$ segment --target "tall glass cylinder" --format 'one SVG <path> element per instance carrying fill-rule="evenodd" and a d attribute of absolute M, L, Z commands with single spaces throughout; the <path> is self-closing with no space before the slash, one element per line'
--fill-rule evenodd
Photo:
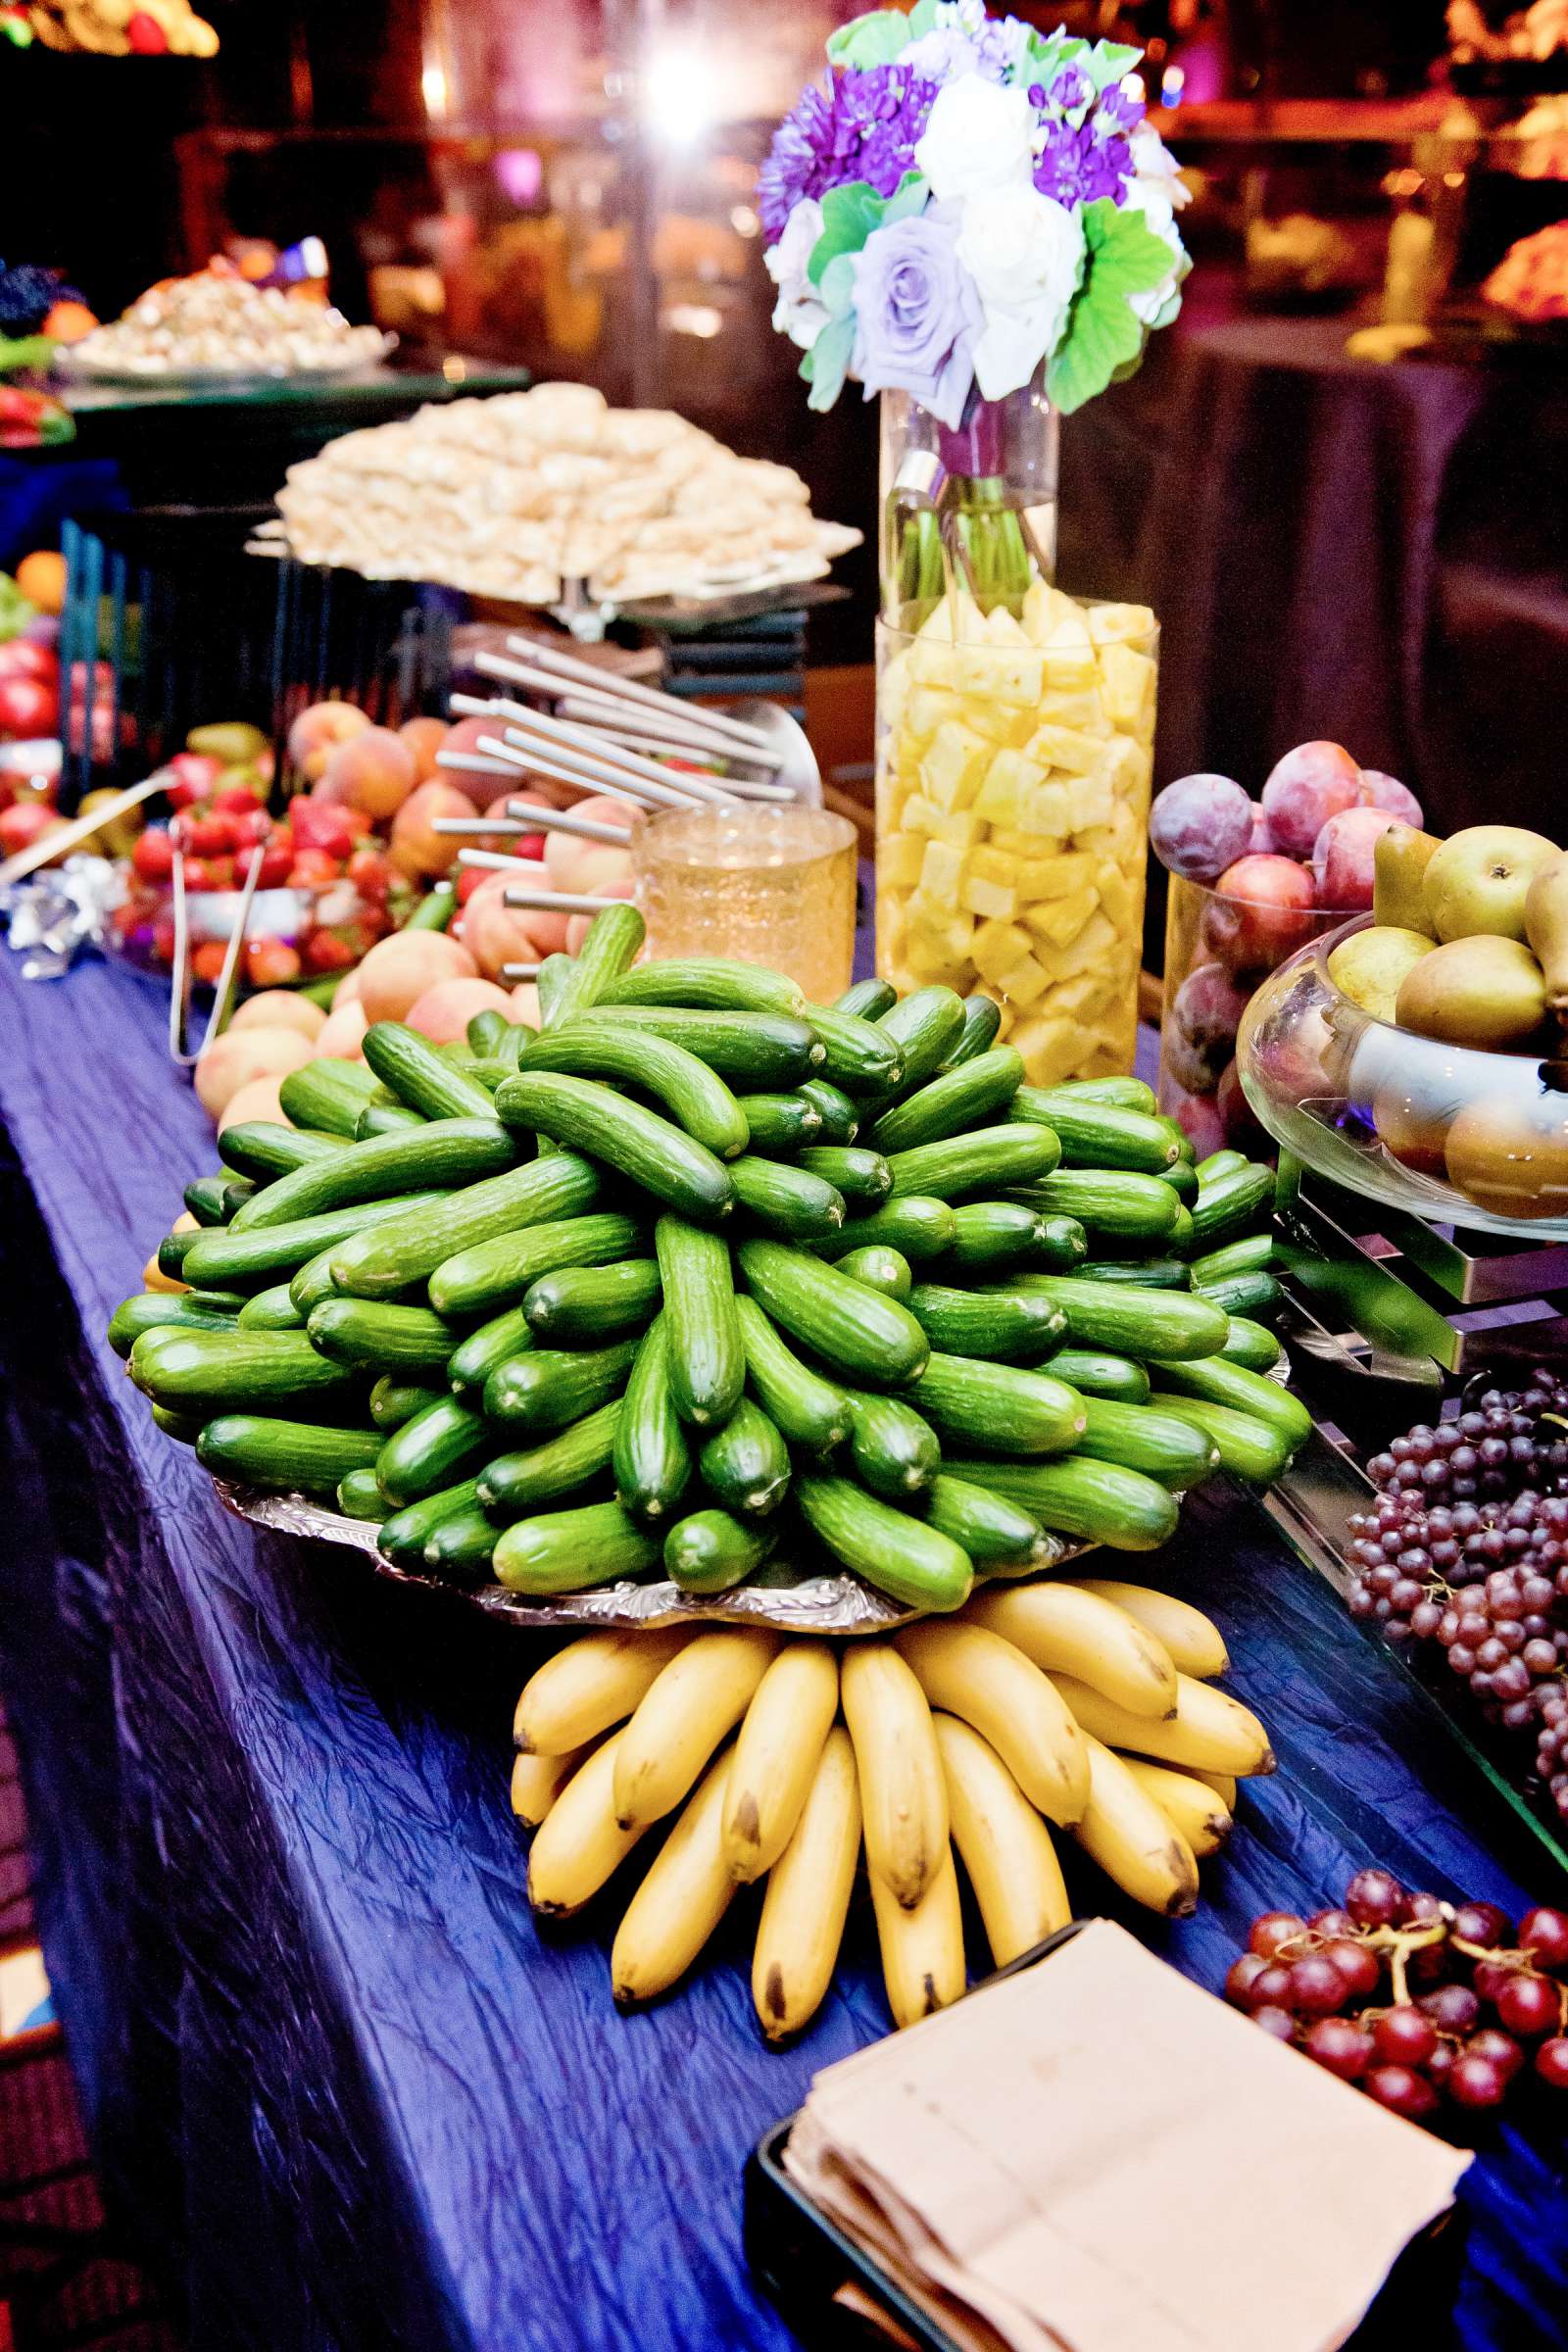
<path fill-rule="evenodd" d="M 986 609 L 998 597 L 1021 598 L 1035 579 L 1054 580 L 1055 569 L 1058 417 L 1044 389 L 1043 370 L 1030 384 L 997 402 L 986 402 L 972 392 L 958 427 L 950 429 L 904 392 L 881 394 L 879 482 L 881 612 L 883 619 L 902 626 L 908 607 L 967 591 Z"/>

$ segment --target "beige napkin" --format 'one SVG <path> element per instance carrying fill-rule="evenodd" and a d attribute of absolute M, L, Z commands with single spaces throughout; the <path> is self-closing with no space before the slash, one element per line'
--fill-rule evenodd
<path fill-rule="evenodd" d="M 1355 2327 L 1404 2244 L 1446 2207 L 1471 2157 L 1380 2108 L 1187 1981 L 1112 1923 L 1095 1920 L 1046 1961 L 817 2076 L 785 2153 L 788 2170 L 970 2352 L 1332 2352 Z"/>

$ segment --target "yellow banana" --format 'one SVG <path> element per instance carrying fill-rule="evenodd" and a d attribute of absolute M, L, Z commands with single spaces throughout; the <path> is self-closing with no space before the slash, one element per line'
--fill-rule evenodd
<path fill-rule="evenodd" d="M 1146 1793 L 1152 1798 L 1187 1841 L 1195 1856 L 1200 1859 L 1216 1851 L 1230 1834 L 1233 1824 L 1231 1813 L 1206 1782 L 1167 1766 L 1125 1755 L 1122 1760 Z"/>
<path fill-rule="evenodd" d="M 1199 1886 L 1197 1863 L 1190 1846 L 1160 1806 L 1140 1785 L 1125 1761 L 1092 1737 L 1088 1741 L 1092 1790 L 1089 1808 L 1073 1832 L 1082 1846 L 1126 1894 L 1153 1910 L 1169 1916 L 1187 1916 L 1196 1907 Z"/>
<path fill-rule="evenodd" d="M 732 1750 L 727 1750 L 711 1767 L 678 1819 L 628 1906 L 613 1940 L 611 1958 L 612 1995 L 618 2006 L 649 2000 L 668 1988 L 689 1968 L 720 1922 L 737 1887 L 724 1861 L 722 1816 Z"/>
<path fill-rule="evenodd" d="M 1050 1832 L 990 1744 L 965 1722 L 940 1712 L 934 1718 L 948 1788 L 953 1839 L 974 1889 L 995 1963 L 1000 1966 L 1034 1946 L 1071 1919 L 1070 1905 Z"/>
<path fill-rule="evenodd" d="M 614 1775 L 614 1817 L 624 1827 L 646 1827 L 672 1811 L 689 1792 L 720 1743 L 745 1714 L 766 1668 L 780 1647 L 780 1636 L 760 1629 L 700 1632 L 682 1646 L 647 1689 L 621 1734 Z"/>
<path fill-rule="evenodd" d="M 1230 1661 L 1223 1636 L 1209 1618 L 1187 1602 L 1155 1589 L 1115 1580 L 1074 1579 L 1076 1587 L 1114 1603 L 1162 1642 L 1179 1672 L 1200 1679 L 1210 1679 L 1227 1673 Z"/>
<path fill-rule="evenodd" d="M 622 1734 L 616 1734 L 603 1743 L 564 1787 L 534 1837 L 529 1856 L 527 1886 L 531 1906 L 543 1916 L 566 1916 L 577 1911 L 602 1888 L 638 1840 L 642 1829 L 622 1830 L 616 1822 L 613 1804 L 613 1776 L 616 1753 Z"/>
<path fill-rule="evenodd" d="M 908 1909 L 919 1903 L 948 1848 L 948 1813 L 945 1781 L 926 1696 L 910 1668 L 887 1642 L 849 1642 L 842 1657 L 841 1692 L 844 1715 L 855 1748 L 867 1860 L 897 1903 Z"/>
<path fill-rule="evenodd" d="M 766 2038 L 776 2041 L 801 2030 L 814 2015 L 828 1989 L 839 1951 L 860 1846 L 860 1807 L 853 1743 L 843 1725 L 833 1726 L 822 1748 L 808 1793 L 789 1843 L 768 1874 L 753 1958 L 753 1998 Z"/>
<path fill-rule="evenodd" d="M 771 1869 L 786 1847 L 808 1794 L 838 1705 L 839 1678 L 836 1655 L 826 1642 L 791 1642 L 769 1664 L 747 1710 L 736 1743 L 724 1815 L 723 1836 L 728 1868 L 737 1882 L 751 1883 Z"/>
<path fill-rule="evenodd" d="M 586 1746 L 558 1755 L 515 1754 L 511 1777 L 511 1802 L 514 1816 L 523 1827 L 537 1828 L 546 1818 L 559 1793 L 588 1752 Z"/>
<path fill-rule="evenodd" d="M 640 1633 L 592 1633 L 570 1642 L 544 1663 L 523 1687 L 514 1718 L 514 1742 L 522 1753 L 561 1754 L 583 1744 L 630 1714 L 657 1676 L 691 1636 L 689 1626 Z"/>
<path fill-rule="evenodd" d="M 965 1621 L 982 1626 L 1009 1642 L 1042 1670 L 1068 1672 L 1140 1716 L 1166 1716 L 1176 1707 L 1176 1668 L 1166 1647 L 1126 1611 L 1098 1593 L 1050 1580 L 988 1592 L 967 1606 Z"/>
<path fill-rule="evenodd" d="M 1050 1819 L 1065 1826 L 1079 1819 L 1089 1792 L 1087 1761 L 1075 1721 L 1048 1677 L 1008 1641 L 977 1624 L 929 1622 L 907 1628 L 896 1637 L 897 1648 L 915 1673 L 930 1704 L 962 1718 L 992 1744 L 1030 1802 Z"/>
<path fill-rule="evenodd" d="M 1176 1714 L 1162 1721 L 1134 1715 L 1079 1680 L 1062 1675 L 1052 1679 L 1084 1731 L 1119 1749 L 1130 1750 L 1184 1769 L 1193 1766 L 1242 1776 L 1272 1772 L 1276 1762 L 1264 1729 L 1252 1712 L 1210 1684 L 1179 1675 Z"/>
<path fill-rule="evenodd" d="M 1239 1784 L 1234 1776 L 1196 1766 L 1190 1765 L 1183 1768 L 1189 1776 L 1201 1782 L 1218 1795 L 1228 1812 L 1235 1813 Z"/>
<path fill-rule="evenodd" d="M 958 1886 L 951 1847 L 944 1841 L 931 1882 L 915 1907 L 905 1908 L 873 1869 L 870 1879 L 885 1984 L 895 2027 L 904 2028 L 959 1998 L 965 1989 L 965 1966 Z"/>

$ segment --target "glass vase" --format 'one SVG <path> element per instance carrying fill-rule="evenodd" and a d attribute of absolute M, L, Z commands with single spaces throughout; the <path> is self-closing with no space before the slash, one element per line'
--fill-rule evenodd
<path fill-rule="evenodd" d="M 1028 385 L 997 402 L 983 401 L 973 389 L 957 428 L 949 428 L 904 391 L 880 395 L 879 549 L 882 618 L 898 626 L 908 625 L 911 607 L 929 608 L 947 596 L 966 591 L 986 613 L 1000 600 L 1015 609 L 1034 580 L 1054 581 L 1055 568 L 1058 417 L 1045 391 L 1043 369 Z"/>

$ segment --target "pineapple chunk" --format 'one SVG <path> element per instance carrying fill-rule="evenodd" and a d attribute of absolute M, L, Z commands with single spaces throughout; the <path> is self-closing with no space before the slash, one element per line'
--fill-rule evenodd
<path fill-rule="evenodd" d="M 961 719 L 966 708 L 956 695 L 915 680 L 911 683 L 904 709 L 903 724 L 906 737 L 921 741 L 929 739 L 945 721 Z"/>
<path fill-rule="evenodd" d="M 1007 859 L 1038 859 L 1064 851 L 1064 841 L 1054 836 L 1045 836 L 1034 830 L 1020 830 L 999 826 L 992 829 L 989 838 L 989 847 L 1001 853 Z"/>
<path fill-rule="evenodd" d="M 1064 851 L 1053 857 L 1027 861 L 1017 870 L 1017 888 L 1020 899 L 1026 903 L 1058 900 L 1082 889 L 1095 879 L 1096 859 L 1085 853 Z"/>
<path fill-rule="evenodd" d="M 1032 581 L 1024 597 L 1022 609 L 1022 627 L 1032 642 L 1043 646 L 1054 637 L 1076 630 L 1086 645 L 1089 641 L 1089 632 L 1083 610 L 1073 599 L 1042 578 Z"/>
<path fill-rule="evenodd" d="M 909 649 L 908 660 L 911 684 L 952 693 L 956 687 L 956 652 L 951 643 L 938 639 L 927 639 L 923 632 Z"/>
<path fill-rule="evenodd" d="M 998 1045 L 1006 1042 L 1015 1024 L 1017 1017 L 1011 1005 L 1004 1002 L 999 1007 L 1000 1019 L 995 1041 Z"/>
<path fill-rule="evenodd" d="M 994 753 L 974 805 L 978 813 L 989 820 L 1015 826 L 1021 822 L 1021 810 L 1026 795 L 1045 780 L 1045 768 L 1023 753 L 1008 747 Z"/>
<path fill-rule="evenodd" d="M 1097 871 L 1096 880 L 1102 906 L 1118 932 L 1125 933 L 1133 928 L 1138 918 L 1134 904 L 1133 885 L 1117 864 L 1110 858 L 1102 861 Z"/>
<path fill-rule="evenodd" d="M 964 869 L 963 851 L 935 838 L 927 840 L 919 877 L 919 893 L 921 898 L 936 906 L 950 906 L 957 896 Z"/>
<path fill-rule="evenodd" d="M 1017 894 L 1011 885 L 995 882 L 973 871 L 973 861 L 971 858 L 969 871 L 958 892 L 959 904 L 980 917 L 1007 921 L 1015 914 Z"/>
<path fill-rule="evenodd" d="M 1116 735 L 1106 748 L 1104 773 L 1118 797 L 1141 811 L 1147 806 L 1152 778 L 1152 755 L 1147 744 L 1140 744 L 1127 735 Z"/>
<path fill-rule="evenodd" d="M 1069 785 L 1064 781 L 1050 781 L 1036 785 L 1026 797 L 1022 812 L 1035 834 L 1054 839 L 1065 837 L 1073 828 L 1074 822 Z"/>
<path fill-rule="evenodd" d="M 1124 643 L 1102 644 L 1099 657 L 1104 707 L 1110 717 L 1120 728 L 1144 741 L 1152 737 L 1155 706 L 1155 663 L 1151 657 Z"/>
<path fill-rule="evenodd" d="M 998 645 L 1015 648 L 1031 642 L 1026 632 L 1004 604 L 997 604 L 985 618 L 985 633 L 989 641 Z"/>
<path fill-rule="evenodd" d="M 1044 766 L 1064 771 L 1069 775 L 1082 776 L 1101 773 L 1106 747 L 1103 738 L 1090 735 L 1080 729 L 1058 726 L 1047 721 L 1039 725 L 1026 748 L 1028 756 Z"/>
<path fill-rule="evenodd" d="M 1071 1075 L 1081 1050 L 1081 1033 L 1075 1021 L 1049 1012 L 1026 1019 L 1012 1032 L 1009 1042 L 1023 1058 L 1029 1082 L 1043 1087 L 1057 1083 Z"/>
<path fill-rule="evenodd" d="M 1068 788 L 1071 811 L 1071 829 L 1076 833 L 1100 825 L 1107 825 L 1111 822 L 1115 805 L 1110 786 L 1102 776 L 1081 775 Z"/>
<path fill-rule="evenodd" d="M 1088 970 L 1100 959 L 1122 945 L 1114 928 L 1102 909 L 1097 907 L 1068 946 L 1058 951 L 1055 959 L 1056 977 L 1066 980 Z"/>
<path fill-rule="evenodd" d="M 919 794 L 908 801 L 904 819 L 906 829 L 946 843 L 956 850 L 966 850 L 978 839 L 982 828 L 982 819 L 972 811 L 948 812 Z"/>
<path fill-rule="evenodd" d="M 1107 603 L 1089 607 L 1085 616 L 1090 634 L 1097 646 L 1131 640 L 1152 640 L 1156 632 L 1155 616 L 1150 608 L 1137 605 Z"/>
<path fill-rule="evenodd" d="M 919 880 L 928 838 L 906 831 L 898 831 L 884 837 L 876 865 L 880 891 L 896 893 L 912 889 Z"/>
<path fill-rule="evenodd" d="M 1026 926 L 1036 939 L 1059 950 L 1065 948 L 1078 937 L 1100 903 L 1099 890 L 1092 884 L 1069 896 L 1047 902 L 1028 910 L 1023 918 Z"/>
<path fill-rule="evenodd" d="M 1054 1011 L 1086 1023 L 1099 1013 L 1116 991 L 1119 984 L 1116 977 L 1087 973 L 1057 985 L 1052 1007 Z"/>
<path fill-rule="evenodd" d="M 940 725 L 920 766 L 920 782 L 924 797 L 949 812 L 966 808 L 973 801 L 994 755 L 991 745 L 956 718 Z"/>
<path fill-rule="evenodd" d="M 993 844 L 973 849 L 968 861 L 968 871 L 971 876 L 989 882 L 1004 886 L 1014 884 L 1017 876 L 1017 864 L 1015 858 L 1006 855 L 996 845 L 993 836 Z"/>
<path fill-rule="evenodd" d="M 1006 999 L 1026 1010 L 1037 1002 L 1052 983 L 1052 977 L 1033 956 L 1026 955 L 1000 976 L 996 984 Z"/>
<path fill-rule="evenodd" d="M 1112 730 L 1097 687 L 1093 682 L 1075 685 L 1059 684 L 1048 669 L 1047 688 L 1039 708 L 1040 722 L 1091 735 L 1102 740 L 1109 737 Z"/>
<path fill-rule="evenodd" d="M 1002 974 L 1029 957 L 1030 941 L 1027 933 L 1013 924 L 1000 921 L 985 921 L 975 929 L 970 952 L 971 959 L 983 979 L 994 986 L 1002 987 Z"/>
<path fill-rule="evenodd" d="M 999 646 L 993 641 L 971 649 L 960 645 L 954 651 L 954 684 L 959 692 L 1033 710 L 1043 692 L 1043 657 L 1025 641 L 1015 646 Z"/>

